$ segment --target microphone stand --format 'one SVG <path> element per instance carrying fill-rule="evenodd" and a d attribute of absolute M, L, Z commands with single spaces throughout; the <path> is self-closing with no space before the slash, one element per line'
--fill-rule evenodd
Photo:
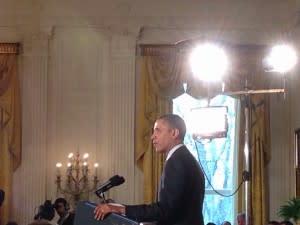
<path fill-rule="evenodd" d="M 102 192 L 96 192 L 96 194 L 101 200 L 102 198 L 102 202 L 104 203 L 107 203 L 107 200 L 106 200 L 104 192 L 100 191 Z"/>

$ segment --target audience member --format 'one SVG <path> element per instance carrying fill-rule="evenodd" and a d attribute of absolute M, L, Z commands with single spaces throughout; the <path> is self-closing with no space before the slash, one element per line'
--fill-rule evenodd
<path fill-rule="evenodd" d="M 269 225 L 279 225 L 281 224 L 277 221 L 271 220 L 273 221 L 269 221 L 268 224 Z"/>
<path fill-rule="evenodd" d="M 19 224 L 15 221 L 10 221 L 5 224 L 7 225 L 17 225 Z"/>
<path fill-rule="evenodd" d="M 228 221 L 223 221 L 221 225 L 230 225 L 232 224 Z"/>
<path fill-rule="evenodd" d="M 75 216 L 74 214 L 69 212 L 70 208 L 66 199 L 62 198 L 57 198 L 54 204 L 54 207 L 60 218 L 59 219 L 57 222 L 58 225 L 73 225 Z"/>
<path fill-rule="evenodd" d="M 52 204 L 50 200 L 46 200 L 44 204 L 39 206 L 39 208 L 38 212 L 34 217 L 34 221 L 28 225 L 52 225 L 52 223 L 50 221 L 54 218 L 55 212 Z"/>
<path fill-rule="evenodd" d="M 246 223 L 246 215 L 243 211 L 242 213 L 239 213 L 236 218 L 237 220 L 237 224 L 240 225 L 245 225 Z"/>
<path fill-rule="evenodd" d="M 209 222 L 205 225 L 216 225 L 216 224 L 212 222 Z"/>
<path fill-rule="evenodd" d="M 293 225 L 293 223 L 289 221 L 282 221 L 278 224 L 283 225 Z"/>
<path fill-rule="evenodd" d="M 5 193 L 4 190 L 0 189 L 0 207 L 4 201 L 5 197 Z"/>

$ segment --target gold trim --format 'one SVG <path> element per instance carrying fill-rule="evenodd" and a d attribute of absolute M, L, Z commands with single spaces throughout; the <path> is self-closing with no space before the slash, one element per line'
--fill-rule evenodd
<path fill-rule="evenodd" d="M 20 44 L 18 43 L 0 43 L 0 54 L 18 54 L 19 52 L 19 48 Z"/>
<path fill-rule="evenodd" d="M 149 56 L 166 55 L 172 54 L 177 50 L 175 45 L 157 45 L 151 44 L 153 45 L 140 45 L 141 51 L 141 55 L 144 56 Z"/>
<path fill-rule="evenodd" d="M 185 41 L 179 42 L 175 44 L 140 44 L 141 52 L 141 56 L 152 56 L 165 55 L 172 54 L 176 52 L 179 52 L 183 50 L 188 49 L 194 45 L 191 44 L 194 44 L 193 40 L 189 40 Z M 240 51 L 249 52 L 261 52 L 263 53 L 269 50 L 270 46 L 265 45 L 249 44 L 236 44 L 224 42 L 215 42 L 218 43 L 228 49 L 240 52 Z"/>

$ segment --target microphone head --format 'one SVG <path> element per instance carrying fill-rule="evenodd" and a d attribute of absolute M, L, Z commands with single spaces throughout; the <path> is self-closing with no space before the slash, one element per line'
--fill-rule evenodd
<path fill-rule="evenodd" d="M 122 176 L 116 175 L 112 177 L 111 176 L 110 181 L 112 186 L 117 186 L 122 184 L 126 181 L 125 180 Z"/>
<path fill-rule="evenodd" d="M 118 175 L 116 175 L 112 177 L 98 188 L 95 192 L 96 195 L 100 198 L 104 198 L 102 194 L 111 188 L 115 186 L 117 186 L 123 184 L 125 180 L 124 178 Z"/>

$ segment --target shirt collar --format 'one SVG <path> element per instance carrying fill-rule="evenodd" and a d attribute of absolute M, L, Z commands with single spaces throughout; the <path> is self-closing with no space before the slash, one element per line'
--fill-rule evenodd
<path fill-rule="evenodd" d="M 168 152 L 166 159 L 166 161 L 170 158 L 175 151 L 184 145 L 185 144 L 179 144 L 175 146 Z"/>

